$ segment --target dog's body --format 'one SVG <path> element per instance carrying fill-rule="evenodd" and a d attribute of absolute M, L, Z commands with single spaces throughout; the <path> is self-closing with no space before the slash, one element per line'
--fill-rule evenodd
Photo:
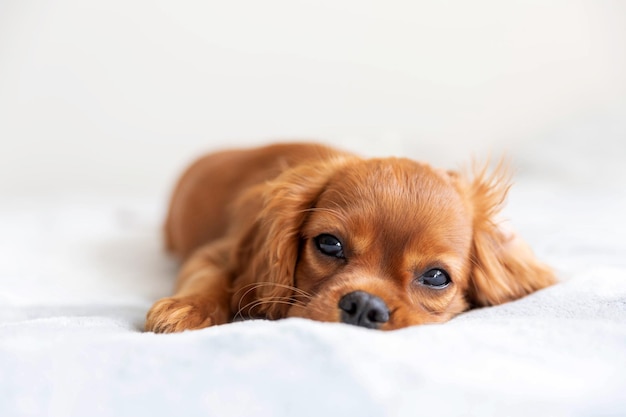
<path fill-rule="evenodd" d="M 501 231 L 494 218 L 509 188 L 499 172 L 487 178 L 484 170 L 471 178 L 405 159 L 391 158 L 366 160 L 325 146 L 310 144 L 281 144 L 261 148 L 220 152 L 206 156 L 191 166 L 180 180 L 173 195 L 165 228 L 167 248 L 185 262 L 178 277 L 175 296 L 157 301 L 148 314 L 146 329 L 157 332 L 173 332 L 226 323 L 238 318 L 259 317 L 274 319 L 293 316 L 325 321 L 341 321 L 370 328 L 393 329 L 415 324 L 445 321 L 472 307 L 497 304 L 518 298 L 555 282 L 550 270 L 537 261 L 521 239 Z"/>

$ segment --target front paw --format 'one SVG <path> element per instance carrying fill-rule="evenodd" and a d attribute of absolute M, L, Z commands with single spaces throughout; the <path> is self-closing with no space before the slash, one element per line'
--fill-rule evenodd
<path fill-rule="evenodd" d="M 145 330 L 157 333 L 165 333 L 180 332 L 186 330 L 199 329 L 226 322 L 217 318 L 218 314 L 216 306 L 210 303 L 202 303 L 197 301 L 192 298 L 178 298 L 172 297 L 162 299 L 157 301 L 148 312 L 145 326 Z"/>

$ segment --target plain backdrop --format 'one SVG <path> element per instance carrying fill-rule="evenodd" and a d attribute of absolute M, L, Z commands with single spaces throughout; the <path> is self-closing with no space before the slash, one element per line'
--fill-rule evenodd
<path fill-rule="evenodd" d="M 626 145 L 626 3 L 621 1 L 446 1 L 436 2 L 341 0 L 325 1 L 284 0 L 204 1 L 92 1 L 70 0 L 41 1 L 1 0 L 0 5 L 0 194 L 5 198 L 28 195 L 56 197 L 64 193 L 125 194 L 165 200 L 176 175 L 190 159 L 207 150 L 293 139 L 316 139 L 369 155 L 403 155 L 450 167 L 478 158 L 508 153 L 521 175 L 556 178 L 568 183 L 593 187 L 623 183 Z"/>

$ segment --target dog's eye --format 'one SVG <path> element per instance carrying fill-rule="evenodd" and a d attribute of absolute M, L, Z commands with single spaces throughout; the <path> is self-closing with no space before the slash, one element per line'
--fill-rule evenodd
<path fill-rule="evenodd" d="M 448 275 L 444 270 L 438 269 L 431 269 L 425 273 L 419 278 L 419 282 L 424 285 L 438 289 L 445 288 L 451 281 Z"/>
<path fill-rule="evenodd" d="M 342 259 L 345 258 L 343 250 L 343 246 L 339 239 L 331 235 L 327 234 L 323 234 L 315 237 L 315 243 L 319 251 L 326 255 Z"/>

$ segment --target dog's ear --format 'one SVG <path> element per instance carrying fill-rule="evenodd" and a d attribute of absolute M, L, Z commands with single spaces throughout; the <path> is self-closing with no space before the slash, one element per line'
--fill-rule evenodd
<path fill-rule="evenodd" d="M 473 240 L 471 254 L 471 270 L 467 298 L 475 306 L 483 306 L 496 305 L 520 298 L 530 293 L 555 283 L 555 278 L 551 269 L 537 260 L 529 247 L 521 238 L 511 231 L 506 230 L 497 218 L 510 187 L 510 176 L 503 161 L 490 173 L 487 165 L 481 168 L 474 167 L 471 174 L 448 173 L 457 183 L 471 213 L 473 218 Z"/>
<path fill-rule="evenodd" d="M 344 165 L 351 158 L 342 156 L 313 164 L 303 164 L 286 170 L 274 180 L 254 188 L 239 203 L 244 204 L 251 199 L 263 199 L 263 207 L 248 229 L 242 233 L 235 257 L 238 270 L 233 292 L 232 311 L 245 316 L 260 316 L 272 319 L 285 317 L 287 310 L 293 302 L 294 278 L 301 240 L 301 230 L 311 208 L 312 209 L 332 176 L 340 166 Z"/>

